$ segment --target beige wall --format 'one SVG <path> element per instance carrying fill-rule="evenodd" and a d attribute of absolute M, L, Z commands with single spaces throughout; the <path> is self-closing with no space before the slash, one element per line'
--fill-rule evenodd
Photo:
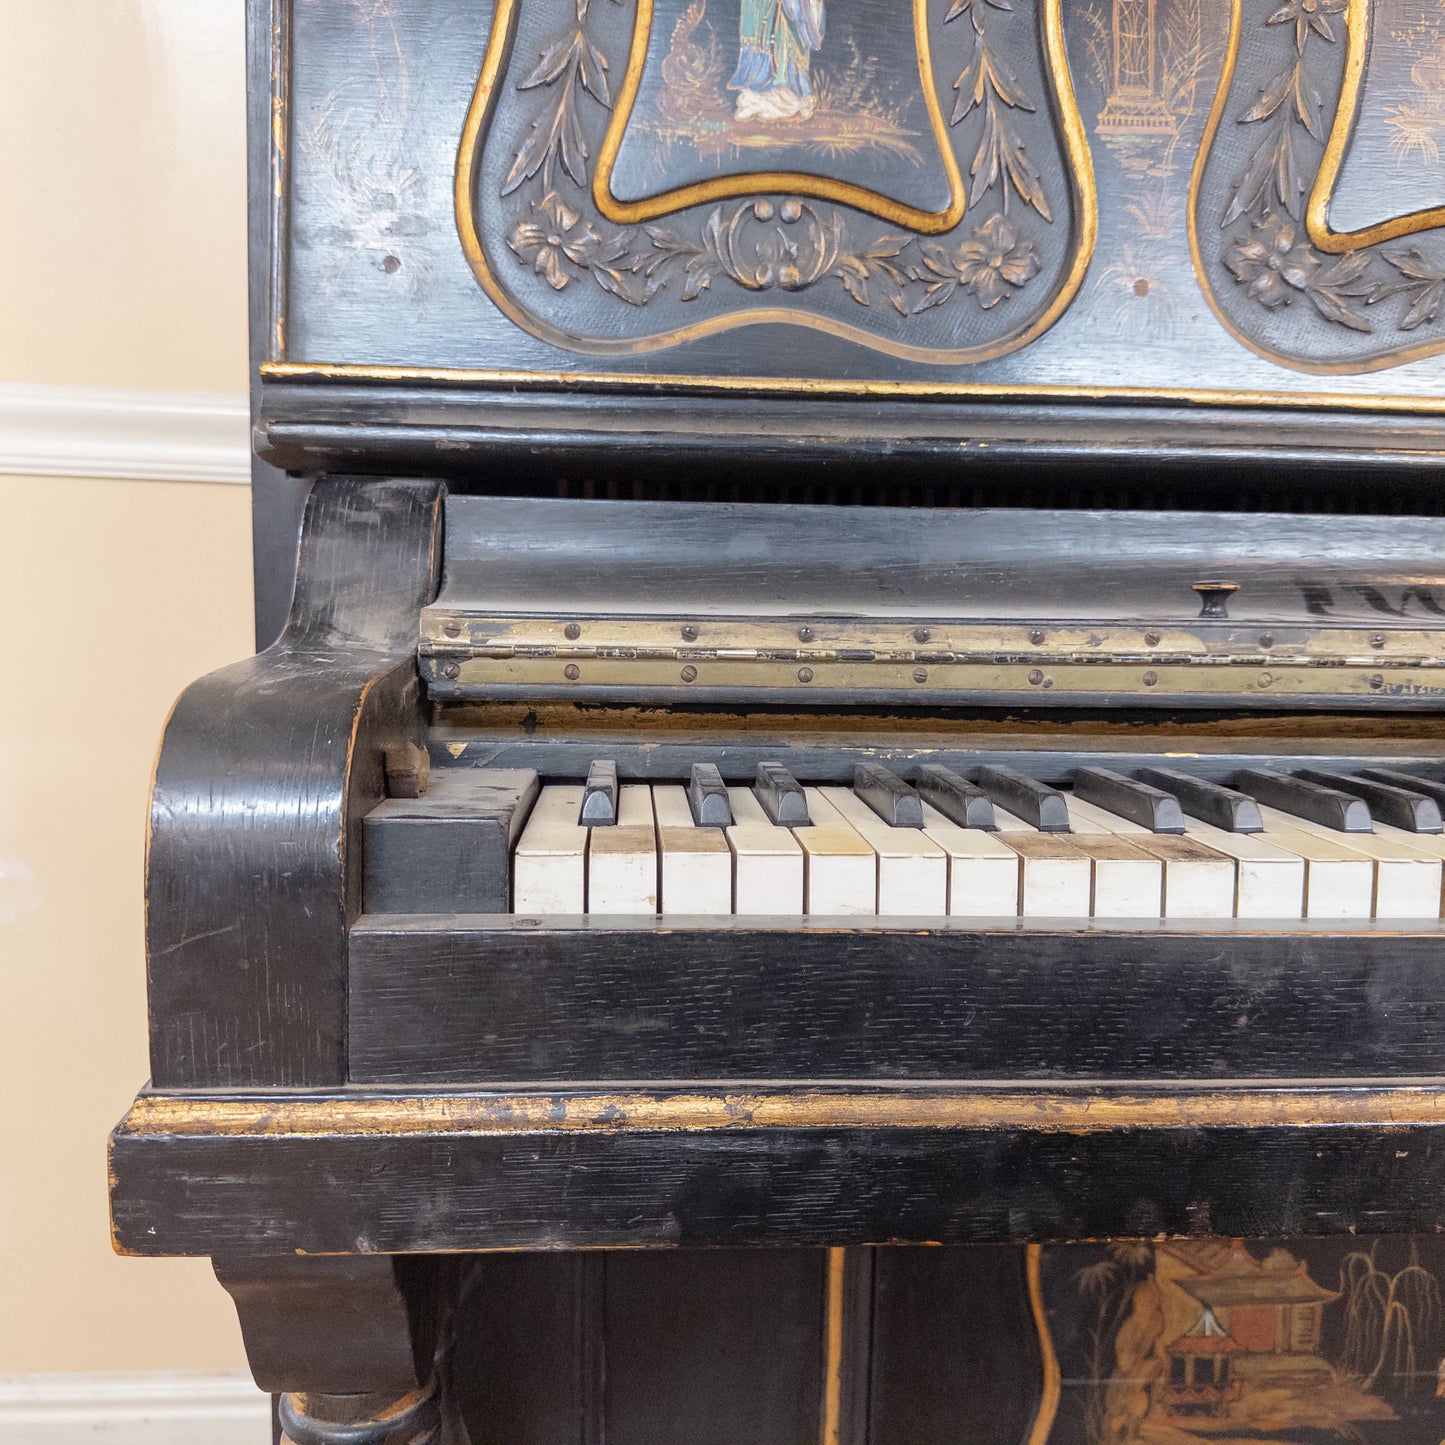
<path fill-rule="evenodd" d="M 234 1368 L 244 1363 L 232 1310 L 204 1262 L 119 1260 L 109 1251 L 103 1140 L 146 1073 L 141 893 L 144 811 L 155 742 L 174 694 L 193 677 L 250 649 L 249 497 L 245 487 L 0 476 L 0 1016 L 0 1090 L 8 1105 L 0 1116 L 0 1372 Z M 0 381 L 239 392 L 245 388 L 243 26 L 241 0 L 0 0 L 0 26 L 12 62 L 0 91 L 0 277 Z"/>

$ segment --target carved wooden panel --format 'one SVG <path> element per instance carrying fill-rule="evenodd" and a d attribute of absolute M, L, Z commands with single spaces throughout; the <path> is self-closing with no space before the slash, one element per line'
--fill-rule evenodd
<path fill-rule="evenodd" d="M 1337 401 L 1429 410 L 1445 388 L 1445 10 L 1432 0 L 827 0 L 291 0 L 278 32 L 274 325 L 272 375 L 350 374 L 492 383 L 629 380 L 783 390 Z"/>

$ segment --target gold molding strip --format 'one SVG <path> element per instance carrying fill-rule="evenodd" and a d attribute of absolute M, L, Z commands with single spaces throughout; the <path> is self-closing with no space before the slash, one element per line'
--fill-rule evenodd
<path fill-rule="evenodd" d="M 117 1139 L 188 1137 L 503 1137 L 552 1134 L 698 1133 L 767 1129 L 1016 1130 L 1048 1134 L 1091 1135 L 1116 1131 L 1350 1126 L 1383 1129 L 1445 1125 L 1445 1086 L 1389 1086 L 1341 1085 L 1219 1088 L 1160 1093 L 921 1087 L 866 1090 L 722 1091 L 395 1095 L 235 1099 L 179 1095 L 142 1095 L 116 1130 Z"/>
<path fill-rule="evenodd" d="M 414 381 L 572 392 L 644 389 L 651 395 L 669 391 L 796 395 L 811 398 L 902 397 L 992 400 L 1027 400 L 1034 399 L 1295 409 L 1308 408 L 1445 416 L 1445 397 L 1399 394 L 1362 394 L 1123 386 L 841 379 L 752 376 L 732 377 L 640 372 L 601 372 L 358 364 L 315 361 L 269 360 L 258 366 L 262 378 L 302 381 L 357 380 L 404 383 Z M 1423 445 L 1417 449 L 1421 457 L 1438 455 Z"/>
<path fill-rule="evenodd" d="M 943 234 L 961 223 L 967 206 L 964 184 L 938 100 L 928 32 L 928 0 L 913 0 L 914 29 L 922 90 L 933 135 L 949 182 L 950 204 L 944 211 L 924 211 L 848 182 L 796 172 L 752 172 L 679 187 L 650 199 L 628 203 L 616 198 L 611 187 L 616 162 L 644 72 L 653 18 L 654 0 L 637 0 L 633 40 L 619 97 L 601 147 L 592 186 L 593 199 L 604 216 L 617 223 L 632 225 L 656 219 L 691 206 L 772 191 L 786 191 L 843 204 L 922 234 Z"/>
<path fill-rule="evenodd" d="M 1353 231 L 1339 232 L 1332 228 L 1327 217 L 1359 111 L 1371 41 L 1371 0 L 1348 0 L 1346 64 L 1337 108 L 1320 167 L 1311 190 L 1306 211 L 1306 231 L 1311 242 L 1323 251 L 1338 254 L 1445 226 L 1445 207 L 1427 208 Z"/>
<path fill-rule="evenodd" d="M 835 1247 L 828 1250 L 827 1259 L 823 1395 L 820 1416 L 820 1445 L 839 1445 L 842 1409 L 842 1374 L 844 1339 L 844 1288 L 847 1269 L 847 1250 Z"/>

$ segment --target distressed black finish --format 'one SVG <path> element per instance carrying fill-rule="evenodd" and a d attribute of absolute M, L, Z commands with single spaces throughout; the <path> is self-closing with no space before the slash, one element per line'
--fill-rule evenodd
<path fill-rule="evenodd" d="M 1267 930 L 1244 922 L 1041 928 L 1024 923 L 981 926 L 972 921 L 844 930 L 799 920 L 794 929 L 729 918 L 692 928 L 676 918 L 652 925 L 594 919 L 513 927 L 509 920 L 367 918 L 351 936 L 351 1078 L 358 1083 L 419 1084 L 580 1080 L 947 1079 L 960 1077 L 1094 1079 L 1344 1078 L 1428 1075 L 1445 1051 L 1440 975 L 1445 923 L 1408 932 L 1369 923 L 1353 933 L 1322 923 Z"/>
<path fill-rule="evenodd" d="M 181 696 L 168 722 L 156 774 L 148 855 L 148 933 L 152 1082 L 159 1087 L 262 1085 L 303 1087 L 342 1082 L 346 1076 L 346 925 L 361 910 L 360 817 L 382 794 L 384 748 L 405 737 L 421 738 L 421 719 L 410 635 L 416 613 L 434 591 L 439 564 L 440 492 L 435 484 L 411 481 L 362 484 L 330 479 L 317 484 L 310 495 L 295 597 L 286 631 L 272 649 L 196 682 Z"/>
<path fill-rule="evenodd" d="M 1299 1235 L 1349 1232 L 1432 1232 L 1439 1228 L 1445 1142 L 1438 1126 L 1381 1126 L 1363 1130 L 1316 1127 L 1133 1129 L 1082 1134 L 982 1127 L 972 1130 L 743 1128 L 696 1134 L 655 1131 L 471 1135 L 439 1127 L 434 1134 L 156 1138 L 120 1134 L 113 1145 L 113 1213 L 120 1247 L 147 1254 L 282 1250 L 353 1251 L 359 1238 L 376 1252 L 698 1244 L 850 1245 L 905 1239 L 973 1243 L 1182 1234 Z"/>
<path fill-rule="evenodd" d="M 450 769 L 436 772 L 432 786 L 420 798 L 387 798 L 366 814 L 364 825 L 365 867 L 365 907 L 368 912 L 451 913 L 460 899 L 481 913 L 509 911 L 511 855 L 538 790 L 537 774 L 529 770 Z"/>
<path fill-rule="evenodd" d="M 1138 776 L 1142 781 L 1171 793 L 1179 800 L 1183 811 L 1191 816 L 1231 832 L 1256 833 L 1264 829 L 1257 801 L 1240 792 L 1172 768 L 1150 768 L 1140 769 Z"/>

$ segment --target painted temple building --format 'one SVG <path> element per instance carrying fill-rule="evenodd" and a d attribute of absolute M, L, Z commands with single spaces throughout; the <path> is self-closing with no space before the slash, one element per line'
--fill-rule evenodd
<path fill-rule="evenodd" d="M 1162 1245 L 1156 1253 L 1156 1275 L 1176 1291 L 1175 1318 L 1182 1307 L 1194 1315 L 1192 1326 L 1167 1344 L 1169 1369 L 1162 1386 L 1168 1413 L 1177 1419 L 1217 1416 L 1247 1410 L 1250 1392 L 1329 1380 L 1332 1368 L 1320 1354 L 1323 1308 L 1339 1295 L 1313 1281 L 1304 1262 L 1279 1247 L 1257 1261 L 1240 1241 L 1213 1240 Z"/>

